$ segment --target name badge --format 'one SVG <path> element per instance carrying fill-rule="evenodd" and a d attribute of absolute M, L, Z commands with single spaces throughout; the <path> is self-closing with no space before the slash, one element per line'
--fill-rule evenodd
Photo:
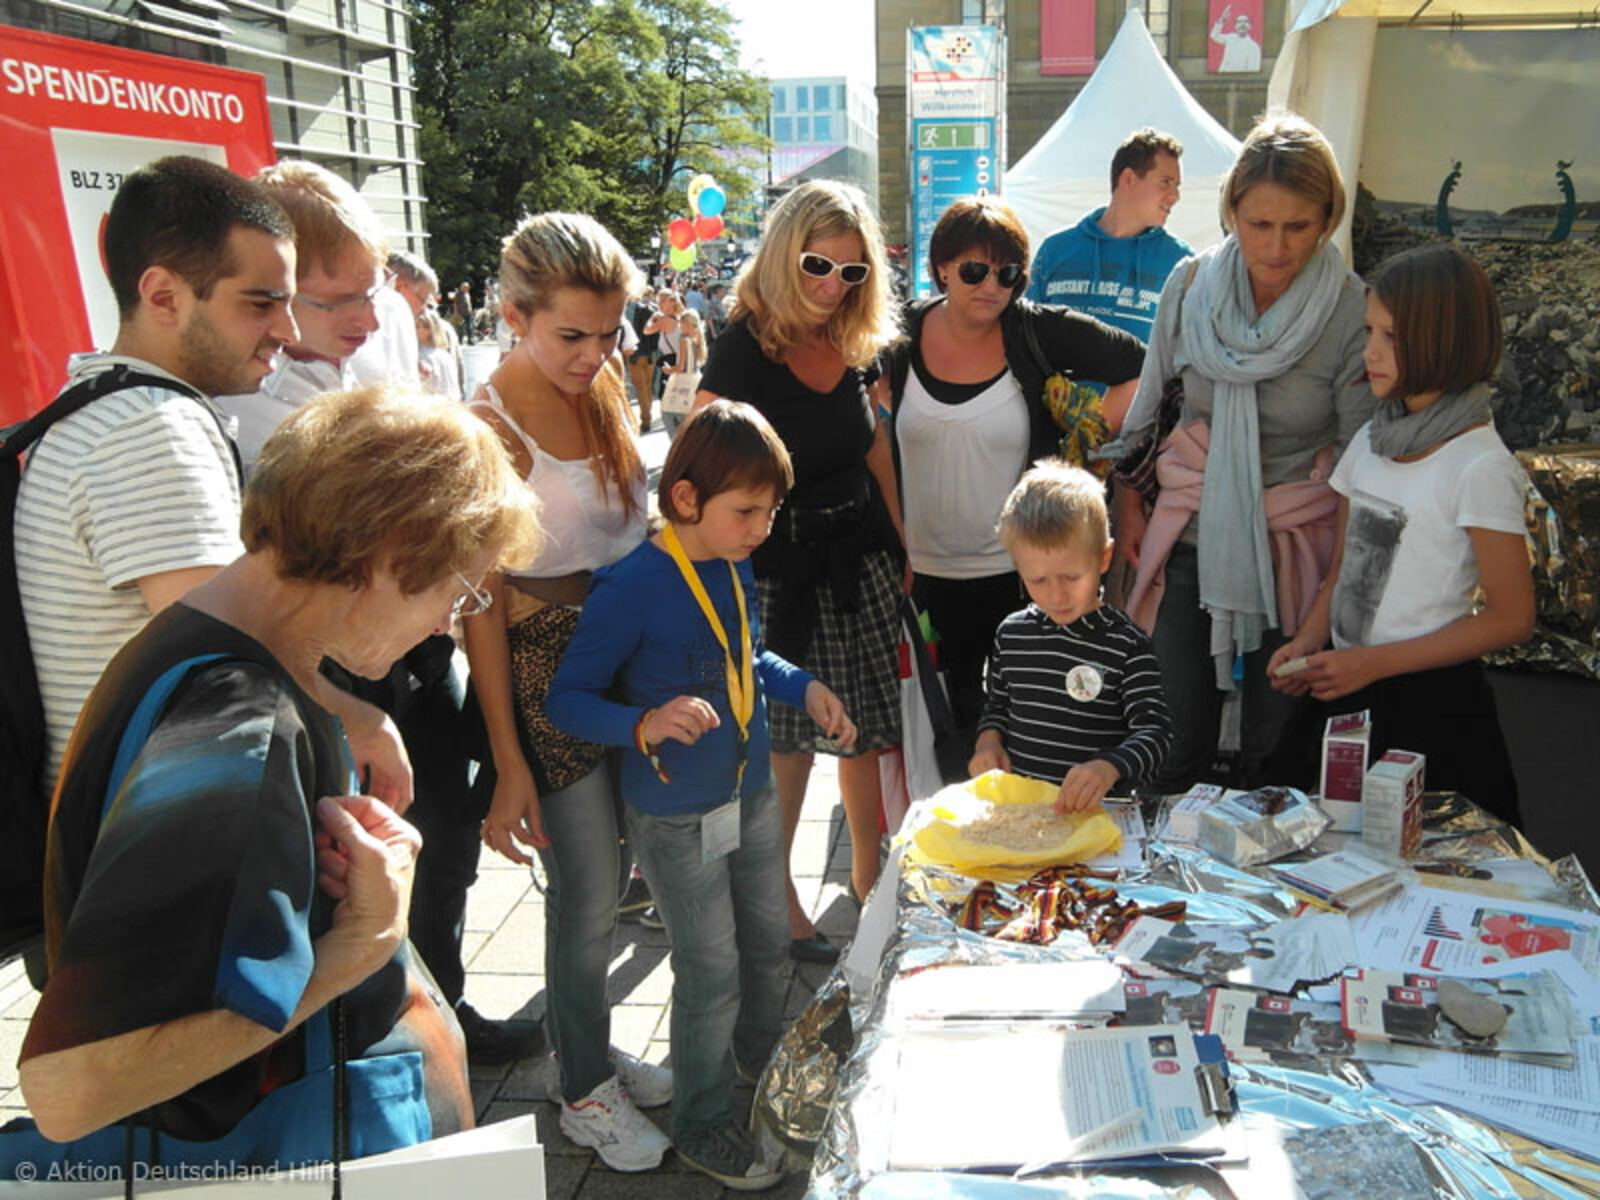
<path fill-rule="evenodd" d="M 702 816 L 701 822 L 702 838 L 702 864 L 708 864 L 714 862 L 740 847 L 740 799 L 736 797 Z"/>

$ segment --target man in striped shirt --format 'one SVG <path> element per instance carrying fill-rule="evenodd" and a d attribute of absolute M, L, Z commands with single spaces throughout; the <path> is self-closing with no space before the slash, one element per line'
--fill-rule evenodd
<path fill-rule="evenodd" d="M 16 557 L 22 604 L 41 689 L 49 742 L 46 782 L 53 787 L 73 727 L 89 693 L 114 654 L 156 613 L 240 554 L 240 486 L 229 441 L 214 407 L 181 391 L 154 385 L 114 391 L 54 425 L 28 456 L 15 509 Z M 172 156 L 130 173 L 113 201 L 104 233 L 107 270 L 121 318 L 112 350 L 73 356 L 68 385 L 120 364 L 211 395 L 253 389 L 270 370 L 272 355 L 296 334 L 288 306 L 294 290 L 295 250 L 289 218 L 259 187 L 201 159 Z"/>
<path fill-rule="evenodd" d="M 999 769 L 1060 784 L 1056 807 L 1060 812 L 1087 810 L 1116 788 L 1126 789 L 1153 776 L 1169 752 L 1173 733 L 1149 639 L 1126 615 L 1101 603 L 1101 579 L 1113 555 L 1102 484 L 1088 473 L 1053 459 L 1029 470 L 1010 495 L 1000 517 L 999 533 L 1033 602 L 999 624 L 986 679 L 986 699 L 970 773 Z"/>

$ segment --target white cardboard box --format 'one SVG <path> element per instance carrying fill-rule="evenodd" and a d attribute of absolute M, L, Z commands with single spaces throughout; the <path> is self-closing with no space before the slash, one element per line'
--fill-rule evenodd
<path fill-rule="evenodd" d="M 1390 750 L 1366 774 L 1363 791 L 1362 839 L 1365 844 L 1389 853 L 1409 857 L 1419 848 L 1421 836 L 1425 763 L 1425 755 L 1408 751 Z"/>
<path fill-rule="evenodd" d="M 1362 827 L 1363 787 L 1367 771 L 1371 729 L 1369 711 L 1330 717 L 1327 723 L 1323 741 L 1319 782 L 1320 804 L 1332 820 L 1331 830 L 1339 832 L 1360 832 Z"/>

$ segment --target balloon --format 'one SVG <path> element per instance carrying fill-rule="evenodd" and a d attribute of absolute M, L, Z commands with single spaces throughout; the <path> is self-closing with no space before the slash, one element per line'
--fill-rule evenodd
<path fill-rule="evenodd" d="M 712 217 L 719 216 L 724 210 L 726 202 L 726 195 L 720 187 L 713 183 L 706 186 L 699 194 L 699 212 L 701 216 Z"/>
<path fill-rule="evenodd" d="M 715 185 L 714 179 L 710 174 L 701 173 L 694 176 L 687 185 L 687 192 L 688 202 L 692 212 L 699 213 L 698 202 L 701 194 L 706 187 Z"/>
<path fill-rule="evenodd" d="M 695 230 L 693 225 L 687 218 L 677 218 L 670 223 L 667 229 L 669 243 L 676 250 L 683 250 L 692 246 L 695 240 Z"/>
<path fill-rule="evenodd" d="M 716 239 L 724 230 L 724 220 L 719 216 L 702 216 L 697 218 L 694 224 L 697 236 L 700 241 L 710 241 Z"/>
<path fill-rule="evenodd" d="M 672 249 L 669 255 L 669 263 L 674 271 L 687 271 L 694 263 L 698 253 L 692 244 L 687 247 Z"/>

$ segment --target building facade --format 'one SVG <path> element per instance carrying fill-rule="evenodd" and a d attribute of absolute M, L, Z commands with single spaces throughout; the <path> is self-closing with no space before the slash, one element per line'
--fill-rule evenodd
<path fill-rule="evenodd" d="M 313 160 L 351 181 L 373 207 L 393 248 L 426 253 L 421 167 L 414 114 L 409 9 L 395 0 L 0 0 L 0 22 L 21 28 L 259 73 L 264 77 L 277 155 Z"/>
<path fill-rule="evenodd" d="M 861 188 L 876 206 L 879 193 L 879 115 L 877 98 L 865 83 L 842 76 L 810 76 L 769 80 L 770 111 L 768 133 L 772 142 L 767 183 L 769 194 L 780 194 L 809 179 L 833 179 L 851 183 Z"/>
<path fill-rule="evenodd" d="M 1053 125 L 1087 82 L 1088 76 L 1046 75 L 1041 69 L 1041 8 L 1054 0 L 876 0 L 880 166 L 879 199 L 887 239 L 894 244 L 905 240 L 908 196 L 906 185 L 906 28 L 915 25 L 990 24 L 1003 28 L 1007 36 L 1007 168 L 1018 160 Z M 1080 0 L 1095 5 L 1095 57 L 1104 57 L 1130 6 L 1141 7 L 1154 42 L 1192 95 L 1224 126 L 1241 138 L 1266 107 L 1267 84 L 1285 33 L 1283 6 L 1270 0 L 1264 5 L 1265 25 L 1260 71 L 1244 74 L 1210 74 L 1207 69 L 1208 39 L 1212 21 L 1208 0 Z"/>

